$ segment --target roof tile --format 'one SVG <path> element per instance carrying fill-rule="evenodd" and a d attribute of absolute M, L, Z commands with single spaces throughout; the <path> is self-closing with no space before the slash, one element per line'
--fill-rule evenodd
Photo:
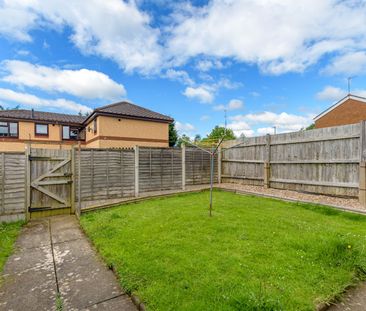
<path fill-rule="evenodd" d="M 55 122 L 75 124 L 82 124 L 86 117 L 77 115 L 73 115 L 56 113 L 36 111 L 28 110 L 24 110 L 21 109 L 17 110 L 0 110 L 0 118 L 5 118 L 20 119 L 40 121 Z"/>
<path fill-rule="evenodd" d="M 95 109 L 95 112 L 101 112 L 115 114 L 123 116 L 135 117 L 153 119 L 166 121 L 171 122 L 174 120 L 171 117 L 161 114 L 139 106 L 125 101 L 120 102 L 105 106 Z"/>

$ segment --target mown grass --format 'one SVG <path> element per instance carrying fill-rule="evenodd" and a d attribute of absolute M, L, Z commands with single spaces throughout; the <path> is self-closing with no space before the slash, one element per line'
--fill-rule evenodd
<path fill-rule="evenodd" d="M 7 259 L 12 252 L 14 243 L 20 231 L 20 229 L 23 223 L 21 222 L 16 222 L 12 223 L 0 223 L 0 274 L 3 270 L 3 268 Z"/>
<path fill-rule="evenodd" d="M 217 190 L 214 194 L 214 217 L 208 217 L 208 192 L 178 195 L 173 197 L 156 199 L 86 214 L 81 217 L 81 224 L 109 266 L 114 267 L 120 277 L 121 286 L 140 297 L 149 310 L 313 310 L 317 304 L 337 297 L 345 288 L 365 278 L 366 262 L 366 217 L 308 204 L 298 204 L 251 196 L 242 196 Z"/>

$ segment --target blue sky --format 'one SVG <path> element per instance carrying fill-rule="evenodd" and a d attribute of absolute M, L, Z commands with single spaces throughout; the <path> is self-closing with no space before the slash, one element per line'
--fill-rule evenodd
<path fill-rule="evenodd" d="M 347 93 L 347 77 L 352 77 L 352 93 L 366 97 L 366 1 L 356 0 L 341 1 L 337 0 L 236 0 L 190 1 L 142 0 L 125 2 L 118 0 L 101 1 L 97 0 L 83 1 L 0 0 L 0 105 L 9 108 L 19 105 L 23 108 L 68 113 L 86 112 L 96 107 L 125 99 L 145 107 L 174 117 L 180 133 L 206 135 L 216 124 L 224 125 L 224 110 L 227 109 L 227 124 L 238 135 L 255 136 L 273 132 L 274 125 L 279 133 L 298 130 L 312 123 L 312 118 Z"/>

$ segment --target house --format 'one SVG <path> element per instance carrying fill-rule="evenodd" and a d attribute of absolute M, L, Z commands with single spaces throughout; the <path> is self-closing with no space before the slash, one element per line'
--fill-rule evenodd
<path fill-rule="evenodd" d="M 79 144 L 83 147 L 90 148 L 112 148 L 131 147 L 136 145 L 158 147 L 168 147 L 169 141 L 169 124 L 174 121 L 172 118 L 125 101 L 123 101 L 95 109 L 90 115 L 86 117 L 75 115 L 27 110 L 6 110 L 0 111 L 0 151 L 23 151 L 27 143 L 37 148 L 49 148 L 66 149 Z"/>
<path fill-rule="evenodd" d="M 366 120 L 366 98 L 349 94 L 343 98 L 327 109 L 314 118 L 315 124 L 315 128 L 321 128 L 335 126 L 351 124 L 357 123 L 363 120 Z"/>

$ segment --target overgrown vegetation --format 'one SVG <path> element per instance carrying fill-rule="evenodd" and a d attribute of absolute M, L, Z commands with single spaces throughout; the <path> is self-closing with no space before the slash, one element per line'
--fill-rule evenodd
<path fill-rule="evenodd" d="M 157 199 L 86 214 L 81 217 L 82 225 L 109 266 L 114 267 L 119 274 L 122 286 L 128 291 L 136 294 L 145 302 L 149 310 L 313 310 L 318 303 L 328 301 L 336 297 L 348 286 L 365 278 L 366 260 L 365 252 L 366 240 L 366 216 L 346 213 L 315 205 L 293 203 L 217 191 L 214 194 L 214 218 L 207 217 L 208 192 Z"/>
<path fill-rule="evenodd" d="M 13 223 L 0 223 L 0 272 L 2 272 L 5 263 L 7 259 L 12 252 L 14 243 L 20 231 L 21 225 L 22 227 L 22 222 L 17 222 Z"/>

